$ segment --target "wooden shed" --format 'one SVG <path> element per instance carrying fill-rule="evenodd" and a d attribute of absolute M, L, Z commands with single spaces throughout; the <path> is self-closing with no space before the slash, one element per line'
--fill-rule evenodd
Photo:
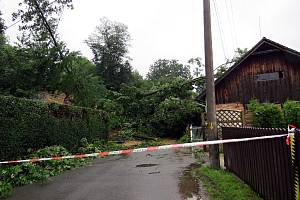
<path fill-rule="evenodd" d="M 262 102 L 283 103 L 288 99 L 300 101 L 300 53 L 266 38 L 263 38 L 224 74 L 223 76 L 216 80 L 215 84 L 216 104 L 223 104 L 238 103 L 243 105 L 248 104 L 251 99 L 256 99 Z M 199 100 L 205 100 L 205 91 L 199 96 Z"/>

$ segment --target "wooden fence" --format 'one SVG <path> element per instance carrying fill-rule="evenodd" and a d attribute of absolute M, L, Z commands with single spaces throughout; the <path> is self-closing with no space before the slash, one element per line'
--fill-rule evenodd
<path fill-rule="evenodd" d="M 286 143 L 286 138 L 282 137 L 283 138 L 278 138 L 245 142 L 228 144 L 224 144 L 224 160 L 226 169 L 234 173 L 249 185 L 263 198 L 267 200 L 291 200 L 293 195 L 292 187 L 291 162 L 291 155 L 289 146 Z M 233 128 L 229 127 L 222 130 L 223 135 L 223 139 L 245 138 L 250 137 L 256 137 L 270 135 L 286 134 L 288 132 L 284 129 L 271 129 L 249 128 Z"/>

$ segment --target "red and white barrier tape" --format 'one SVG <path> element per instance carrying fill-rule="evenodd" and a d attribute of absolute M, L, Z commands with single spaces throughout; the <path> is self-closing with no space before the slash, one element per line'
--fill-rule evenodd
<path fill-rule="evenodd" d="M 36 162 L 54 160 L 72 159 L 79 158 L 86 158 L 91 157 L 106 156 L 115 155 L 128 154 L 142 152 L 150 152 L 152 151 L 163 150 L 181 148 L 196 147 L 209 145 L 220 144 L 233 143 L 250 141 L 268 139 L 286 137 L 287 133 L 282 135 L 277 135 L 267 136 L 257 137 L 247 138 L 235 139 L 219 140 L 211 141 L 207 141 L 191 143 L 177 144 L 158 146 L 154 146 L 150 147 L 133 149 L 114 151 L 109 152 L 105 152 L 86 154 L 75 155 L 65 156 L 56 157 L 44 158 L 35 158 L 23 160 L 3 161 L 0 164 L 12 164 L 30 162 L 32 163 Z"/>

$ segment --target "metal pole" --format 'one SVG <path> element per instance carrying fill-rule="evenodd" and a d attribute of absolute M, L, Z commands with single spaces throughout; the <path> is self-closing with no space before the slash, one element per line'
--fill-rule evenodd
<path fill-rule="evenodd" d="M 215 90 L 213 70 L 213 53 L 212 44 L 211 25 L 210 2 L 210 0 L 203 0 L 204 20 L 204 32 L 205 54 L 205 60 L 206 82 L 206 89 L 207 111 L 207 118 L 208 122 L 207 126 L 208 140 L 216 140 L 218 139 L 216 119 L 216 115 Z M 210 145 L 209 148 L 209 156 L 210 164 L 212 168 L 220 168 L 219 149 L 219 145 Z"/>

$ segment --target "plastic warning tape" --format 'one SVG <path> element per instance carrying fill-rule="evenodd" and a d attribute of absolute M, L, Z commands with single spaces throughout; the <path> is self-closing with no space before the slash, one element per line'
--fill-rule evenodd
<path fill-rule="evenodd" d="M 63 156 L 44 158 L 34 158 L 23 160 L 2 161 L 0 164 L 13 164 L 30 162 L 31 163 L 43 161 L 57 160 L 70 159 L 82 158 L 95 157 L 101 156 L 102 157 L 113 155 L 120 155 L 143 152 L 151 152 L 160 150 L 175 149 L 179 148 L 198 147 L 210 145 L 222 144 L 231 143 L 244 142 L 249 141 L 260 140 L 276 138 L 286 137 L 288 135 L 286 134 L 281 134 L 283 135 L 279 135 L 265 136 L 248 138 L 234 139 L 221 140 L 207 141 L 190 143 L 176 144 L 167 145 L 159 146 L 154 146 L 143 148 L 131 149 L 115 151 L 107 152 L 103 152 L 87 154 L 73 155 L 67 156 Z"/>
<path fill-rule="evenodd" d="M 296 128 L 290 129 L 288 127 L 289 133 L 288 137 L 290 141 L 289 143 L 291 152 L 291 161 L 292 173 L 291 171 L 292 177 L 292 199 L 295 200 L 300 200 L 300 177 L 299 155 L 298 155 L 300 150 L 299 149 L 299 132 Z"/>

